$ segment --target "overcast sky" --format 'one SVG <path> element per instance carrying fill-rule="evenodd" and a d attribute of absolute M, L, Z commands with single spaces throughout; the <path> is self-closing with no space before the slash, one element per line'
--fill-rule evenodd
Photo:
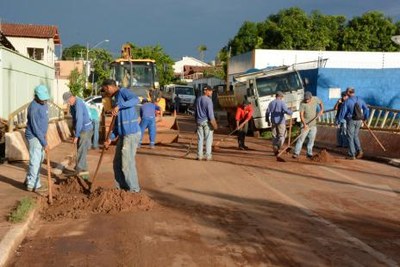
<path fill-rule="evenodd" d="M 88 43 L 90 47 L 105 39 L 109 39 L 110 43 L 103 43 L 99 46 L 109 50 L 117 56 L 123 43 L 129 41 L 141 46 L 160 44 L 173 59 L 177 60 L 184 56 L 200 57 L 196 48 L 201 44 L 206 45 L 208 49 L 205 55 L 207 61 L 212 60 L 220 49 L 235 35 L 244 21 L 259 22 L 265 20 L 270 14 L 276 14 L 279 10 L 295 6 L 299 7 L 308 13 L 314 10 L 318 10 L 327 15 L 343 15 L 350 19 L 372 10 L 377 10 L 396 21 L 400 21 L 400 0 L 284 0 L 278 1 L 254 0 L 126 0 L 0 0 L 0 17 L 2 21 L 13 23 L 40 24 L 46 24 L 58 26 L 63 48 L 76 44 L 86 45 Z"/>

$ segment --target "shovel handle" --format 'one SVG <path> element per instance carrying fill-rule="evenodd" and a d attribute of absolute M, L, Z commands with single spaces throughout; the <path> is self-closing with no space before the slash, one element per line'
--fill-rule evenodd
<path fill-rule="evenodd" d="M 369 132 L 373 137 L 375 140 L 379 145 L 382 149 L 384 151 L 386 151 L 386 149 L 383 145 L 379 140 L 377 137 L 370 128 L 367 123 L 364 122 L 364 123 L 366 126 Z"/>
<path fill-rule="evenodd" d="M 106 150 L 105 146 L 103 146 L 99 160 L 93 177 L 91 183 L 90 190 L 92 190 L 93 186 L 97 176 L 99 169 L 100 165 L 101 165 L 105 150 Z M 112 116 L 112 119 L 110 125 L 109 130 L 106 136 L 106 140 L 108 140 L 110 137 L 110 135 L 113 130 L 115 122 L 116 116 Z"/>
<path fill-rule="evenodd" d="M 52 183 L 51 174 L 50 157 L 50 152 L 49 150 L 45 153 L 47 153 L 47 166 L 48 188 L 48 198 L 49 204 L 52 204 Z"/>

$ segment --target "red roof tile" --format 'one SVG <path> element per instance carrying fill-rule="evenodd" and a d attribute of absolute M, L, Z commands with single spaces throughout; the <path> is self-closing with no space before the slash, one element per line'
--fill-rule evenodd
<path fill-rule="evenodd" d="M 60 36 L 59 35 L 57 26 L 49 25 L 44 25 L 22 24 L 18 24 L 0 23 L 0 29 L 6 37 L 19 37 L 42 38 L 53 38 L 55 44 L 61 44 Z"/>

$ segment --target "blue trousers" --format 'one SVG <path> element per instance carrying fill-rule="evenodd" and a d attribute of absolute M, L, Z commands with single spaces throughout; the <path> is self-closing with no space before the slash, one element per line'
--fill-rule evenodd
<path fill-rule="evenodd" d="M 29 164 L 28 171 L 26 179 L 27 185 L 28 188 L 32 188 L 37 189 L 41 187 L 40 174 L 40 170 L 44 157 L 44 150 L 38 139 L 35 137 L 29 140 L 28 139 L 29 149 Z"/>
<path fill-rule="evenodd" d="M 303 129 L 301 131 L 301 136 L 297 141 L 295 147 L 294 154 L 299 155 L 301 151 L 301 149 L 306 138 L 308 137 L 307 150 L 307 154 L 308 156 L 312 156 L 313 154 L 313 149 L 314 143 L 316 136 L 317 130 L 317 126 L 310 126 L 307 130 Z"/>
<path fill-rule="evenodd" d="M 213 130 L 212 130 L 208 121 L 205 121 L 197 125 L 197 130 L 198 144 L 197 157 L 201 159 L 203 158 L 203 145 L 205 141 L 206 152 L 205 155 L 207 159 L 211 159 L 212 157 L 212 152 L 213 134 Z"/>
<path fill-rule="evenodd" d="M 92 148 L 97 149 L 98 149 L 99 145 L 99 121 L 94 120 L 92 121 L 93 127 L 93 141 Z"/>
<path fill-rule="evenodd" d="M 141 119 L 140 126 L 141 130 L 141 134 L 140 145 L 142 142 L 142 140 L 145 133 L 145 130 L 148 129 L 150 142 L 150 145 L 153 146 L 155 145 L 156 135 L 156 122 L 155 117 L 145 117 Z"/>
<path fill-rule="evenodd" d="M 122 189 L 133 192 L 139 192 L 140 188 L 138 180 L 138 176 L 136 166 L 135 158 L 136 152 L 140 141 L 141 135 L 141 131 L 136 133 L 123 136 L 120 136 L 117 142 L 113 163 L 114 175 L 115 173 L 116 186 L 118 189 Z"/>
<path fill-rule="evenodd" d="M 349 121 L 348 122 L 347 131 L 347 135 L 349 147 L 349 151 L 348 152 L 349 156 L 354 157 L 358 154 L 356 153 L 362 152 L 362 150 L 360 141 L 359 136 L 359 132 L 362 125 L 362 121 L 360 120 L 351 120 Z"/>
<path fill-rule="evenodd" d="M 348 147 L 347 129 L 347 125 L 346 121 L 344 121 L 339 123 L 339 127 L 337 130 L 337 145 L 341 147 Z"/>
<path fill-rule="evenodd" d="M 86 171 L 88 170 L 87 157 L 88 150 L 90 149 L 91 145 L 91 141 L 93 133 L 93 131 L 89 131 L 87 132 L 81 132 L 80 135 L 78 142 L 77 159 L 77 164 L 75 168 L 76 172 Z"/>

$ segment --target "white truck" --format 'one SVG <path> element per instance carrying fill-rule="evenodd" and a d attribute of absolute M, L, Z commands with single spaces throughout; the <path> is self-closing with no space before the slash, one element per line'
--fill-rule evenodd
<path fill-rule="evenodd" d="M 166 109 L 172 111 L 174 108 L 176 97 L 178 95 L 179 95 L 180 101 L 180 110 L 185 110 L 190 107 L 193 106 L 196 98 L 194 89 L 192 86 L 182 85 L 171 84 L 166 86 L 165 86 L 162 92 L 162 96 L 165 98 L 166 102 Z"/>
<path fill-rule="evenodd" d="M 294 111 L 292 118 L 299 120 L 299 107 L 304 95 L 304 84 L 298 72 L 291 66 L 281 66 L 253 72 L 236 75 L 234 78 L 233 90 L 219 95 L 218 100 L 221 107 L 227 111 L 227 117 L 230 127 L 235 128 L 235 114 L 237 106 L 242 103 L 245 98 L 252 104 L 254 110 L 252 122 L 249 125 L 253 132 L 269 128 L 265 120 L 265 114 L 270 102 L 275 99 L 275 95 L 278 90 L 284 92 L 284 100 L 289 108 Z"/>

